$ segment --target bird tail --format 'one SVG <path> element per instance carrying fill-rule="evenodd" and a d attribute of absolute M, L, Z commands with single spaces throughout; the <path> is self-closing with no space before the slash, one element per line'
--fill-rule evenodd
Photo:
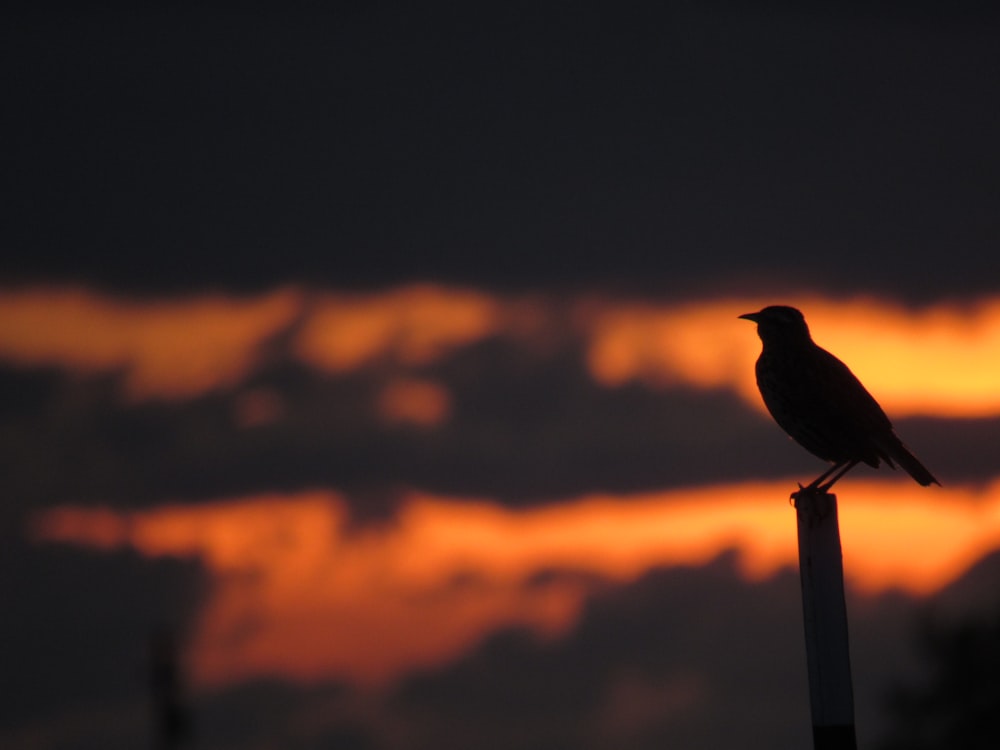
<path fill-rule="evenodd" d="M 893 460 L 902 468 L 916 481 L 924 487 L 934 483 L 940 486 L 940 482 L 933 475 L 910 451 L 893 432 L 892 439 L 879 446 L 890 466 Z"/>

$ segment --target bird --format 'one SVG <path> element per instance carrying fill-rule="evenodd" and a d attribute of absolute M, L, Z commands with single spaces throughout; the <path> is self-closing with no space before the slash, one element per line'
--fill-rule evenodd
<path fill-rule="evenodd" d="M 922 486 L 940 483 L 901 441 L 884 411 L 851 370 L 839 359 L 813 342 L 803 314 L 792 306 L 774 305 L 738 317 L 755 323 L 763 347 L 755 368 L 757 384 L 766 407 L 779 426 L 797 443 L 832 466 L 806 487 L 799 485 L 801 491 L 814 491 L 823 495 L 845 474 L 861 462 L 877 469 L 882 461 L 895 469 L 897 464 Z"/>

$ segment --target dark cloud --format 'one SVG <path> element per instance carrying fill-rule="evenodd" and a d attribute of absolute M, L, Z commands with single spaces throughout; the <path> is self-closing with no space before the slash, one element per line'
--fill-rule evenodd
<path fill-rule="evenodd" d="M 577 628 L 563 639 L 545 643 L 519 631 L 502 634 L 486 642 L 476 653 L 452 667 L 411 679 L 398 690 L 393 706 L 405 716 L 419 717 L 413 736 L 417 747 L 631 748 L 746 746 L 764 748 L 805 746 L 809 743 L 810 722 L 797 576 L 789 570 L 761 583 L 749 584 L 738 577 L 733 556 L 724 556 L 704 567 L 652 571 L 633 584 L 613 588 L 591 600 Z M 913 601 L 892 595 L 874 600 L 852 601 L 852 647 L 859 734 L 864 741 L 882 731 L 881 696 L 887 681 L 912 664 L 912 651 L 901 631 L 913 611 Z"/>
<path fill-rule="evenodd" d="M 196 741 L 198 747 L 207 747 L 216 750 L 236 750 L 256 746 L 278 746 L 295 750 L 324 747 L 348 750 L 366 750 L 377 747 L 369 742 L 366 730 L 357 724 L 359 719 L 349 715 L 347 707 L 358 701 L 349 688 L 335 684 L 323 684 L 311 687 L 294 686 L 277 680 L 256 680 L 207 695 L 199 702 Z M 317 734 L 326 735 L 321 742 Z"/>
<path fill-rule="evenodd" d="M 543 639 L 518 629 L 497 634 L 454 663 L 413 675 L 386 692 L 330 683 L 294 685 L 277 680 L 259 680 L 195 694 L 188 701 L 198 746 L 227 750 L 254 744 L 295 748 L 339 747 L 378 750 L 404 748 L 590 748 L 721 747 L 736 743 L 753 748 L 806 746 L 810 726 L 798 580 L 790 569 L 755 584 L 742 579 L 735 554 L 724 554 L 705 566 L 657 569 L 626 585 L 580 578 L 572 571 L 552 571 L 524 585 L 546 586 L 568 575 L 592 592 L 578 623 L 563 636 Z M 180 634 L 191 623 L 201 575 L 192 563 L 140 561 L 130 554 L 100 555 L 47 547 L 15 550 L 6 543 L 0 585 L 10 610 L 2 625 L 4 669 L 0 739 L 24 738 L 46 726 L 47 747 L 59 750 L 87 746 L 122 748 L 144 744 L 150 728 L 145 711 L 148 637 L 165 622 L 176 624 Z M 858 731 L 862 744 L 869 744 L 888 730 L 887 689 L 918 675 L 917 618 L 935 606 L 893 591 L 873 598 L 848 591 Z M 996 554 L 983 560 L 951 588 L 973 596 L 978 611 L 995 599 Z M 956 616 L 955 596 L 944 591 L 951 614 Z"/>
<path fill-rule="evenodd" d="M 980 559 L 959 578 L 952 582 L 938 593 L 925 612 L 927 618 L 949 621 L 953 622 L 958 619 L 970 616 L 977 617 L 994 614 L 1000 604 L 997 600 L 997 583 L 1000 579 L 1000 549 Z"/>
<path fill-rule="evenodd" d="M 989 467 L 991 462 L 995 465 L 998 447 L 997 437 L 1000 433 L 1000 418 L 941 420 L 926 419 L 900 420 L 897 425 L 897 430 L 907 443 L 914 448 L 934 466 L 944 468 L 952 484 L 961 481 L 978 482 L 987 481 L 995 475 Z"/>
<path fill-rule="evenodd" d="M 728 392 L 677 388 L 653 389 L 637 383 L 609 389 L 599 386 L 586 374 L 580 352 L 571 345 L 545 354 L 531 353 L 498 339 L 472 346 L 414 373 L 444 386 L 451 396 L 451 414 L 441 425 L 426 427 L 385 423 L 376 409 L 381 388 L 401 371 L 379 365 L 337 378 L 291 364 L 269 364 L 237 387 L 181 402 L 126 402 L 115 376 L 62 377 L 46 372 L 0 371 L 0 380 L 22 397 L 5 408 L 0 428 L 0 458 L 8 501 L 2 513 L 12 519 L 28 510 L 59 503 L 108 504 L 124 507 L 328 486 L 348 492 L 359 518 L 391 512 L 400 491 L 411 488 L 452 495 L 491 498 L 513 505 L 547 502 L 597 491 L 624 493 L 794 475 L 806 479 L 824 466 L 792 443 L 768 419 Z M 898 423 L 900 433 L 946 482 L 983 480 L 993 475 L 995 420 L 917 420 Z M 249 427 L 240 423 L 240 408 L 247 393 L 267 392 L 277 405 L 270 420 Z"/>
<path fill-rule="evenodd" d="M 881 291 L 915 299 L 994 290 L 995 194 L 1000 158 L 993 136 L 1000 122 L 993 83 L 1000 73 L 996 11 L 928 4 L 842 5 L 808 11 L 788 4 L 668 4 L 626 9 L 588 2 L 568 7 L 509 4 L 337 4 L 335 10 L 307 3 L 287 10 L 204 8 L 23 14 L 2 31 L 8 91 L 8 208 L 2 238 L 5 280 L 82 280 L 132 289 L 262 288 L 288 279 L 335 286 L 380 285 L 417 278 L 517 287 L 615 284 L 676 293 L 763 286 Z"/>
<path fill-rule="evenodd" d="M 147 695 L 149 675 L 148 653 L 151 636 L 167 627 L 183 640 L 204 594 L 202 572 L 195 563 L 167 559 L 151 562 L 131 553 L 106 553 L 30 544 L 6 530 L 0 545 L 0 598 L 4 603 L 4 615 L 0 620 L 0 660 L 5 665 L 0 675 L 0 732 L 12 731 L 16 726 L 51 723 L 62 717 L 66 706 L 96 711 L 92 729 L 118 741 L 117 721 L 130 732 L 145 732 L 145 702 L 134 705 Z M 130 712 L 115 719 L 103 713 L 123 704 Z M 126 747 L 143 739 L 132 736 Z"/>

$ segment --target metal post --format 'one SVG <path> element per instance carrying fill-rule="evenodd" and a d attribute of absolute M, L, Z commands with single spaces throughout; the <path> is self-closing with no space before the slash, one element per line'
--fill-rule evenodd
<path fill-rule="evenodd" d="M 852 680 L 850 667 L 847 620 L 836 495 L 801 489 L 792 495 L 797 513 L 799 559 L 814 745 L 815 750 L 856 750 Z"/>

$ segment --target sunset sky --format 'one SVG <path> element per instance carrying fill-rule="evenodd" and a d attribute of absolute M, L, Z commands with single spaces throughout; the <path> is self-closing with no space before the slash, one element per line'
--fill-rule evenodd
<path fill-rule="evenodd" d="M 71 4 L 25 5 L 0 19 L 6 94 L 5 219 L 0 225 L 0 596 L 0 746 L 17 750 L 150 747 L 150 642 L 164 632 L 176 639 L 183 700 L 200 750 L 498 748 L 806 747 L 810 729 L 791 491 L 826 467 L 783 435 L 764 411 L 752 373 L 761 342 L 742 314 L 777 302 L 802 308 L 816 341 L 851 365 L 943 487 L 921 488 L 902 472 L 859 467 L 838 484 L 859 736 L 867 748 L 892 732 L 885 695 L 921 674 L 915 634 L 927 617 L 966 618 L 1000 606 L 1000 221 L 999 15 L 966 3 L 841 3 L 824 10 L 718 1 L 626 10 L 609 4 L 254 4 L 194 4 L 142 10 L 111 2 L 85 13 Z"/>

